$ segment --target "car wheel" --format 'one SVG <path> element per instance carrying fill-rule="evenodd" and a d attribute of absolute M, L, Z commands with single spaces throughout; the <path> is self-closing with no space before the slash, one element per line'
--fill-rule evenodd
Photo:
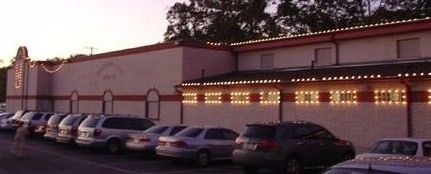
<path fill-rule="evenodd" d="M 205 151 L 199 151 L 198 153 L 197 162 L 199 166 L 204 167 L 209 165 L 211 159 L 210 154 L 209 152 L 204 150 Z"/>
<path fill-rule="evenodd" d="M 117 140 L 109 140 L 106 145 L 106 149 L 108 153 L 113 154 L 115 154 L 119 152 L 120 150 L 120 142 Z"/>
<path fill-rule="evenodd" d="M 259 168 L 254 166 L 251 166 L 245 165 L 243 166 L 242 166 L 244 173 L 245 174 L 258 174 L 259 170 Z"/>
<path fill-rule="evenodd" d="M 295 158 L 288 158 L 285 163 L 283 169 L 283 173 L 286 174 L 300 174 L 301 172 L 301 165 L 299 160 Z"/>

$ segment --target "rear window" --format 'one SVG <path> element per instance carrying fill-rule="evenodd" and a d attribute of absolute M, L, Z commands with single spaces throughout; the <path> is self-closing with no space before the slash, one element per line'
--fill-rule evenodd
<path fill-rule="evenodd" d="M 176 134 L 186 128 L 186 126 L 177 126 L 173 128 L 169 134 L 171 136 Z"/>
<path fill-rule="evenodd" d="M 66 116 L 64 115 L 60 115 L 56 114 L 54 115 L 48 120 L 48 124 L 57 124 Z"/>
<path fill-rule="evenodd" d="M 424 156 L 429 157 L 431 157 L 431 142 L 424 142 L 423 145 L 423 150 Z"/>
<path fill-rule="evenodd" d="M 405 155 L 414 156 L 416 153 L 418 148 L 418 144 L 416 142 L 402 141 L 382 141 L 378 143 L 377 144 L 374 148 L 373 147 L 372 153 L 384 154 L 388 154 Z"/>
<path fill-rule="evenodd" d="M 188 137 L 192 138 L 196 137 L 201 134 L 201 132 L 204 130 L 200 128 L 187 128 L 181 131 L 177 134 L 176 135 L 176 136 L 181 137 Z"/>
<path fill-rule="evenodd" d="M 243 132 L 242 136 L 250 138 L 271 138 L 275 137 L 276 131 L 276 127 L 271 126 L 255 125 L 250 125 L 249 127 L 248 125 L 245 131 L 246 132 Z"/>
<path fill-rule="evenodd" d="M 82 123 L 81 126 L 86 127 L 96 127 L 97 124 L 101 118 L 100 117 L 96 117 L 91 116 L 87 117 Z"/>
<path fill-rule="evenodd" d="M 62 121 L 61 122 L 62 125 L 64 125 L 68 126 L 73 125 L 74 121 L 79 118 L 78 116 L 74 116 L 70 115 L 68 116 Z"/>
<path fill-rule="evenodd" d="M 155 126 L 153 127 L 152 127 L 145 131 L 147 133 L 149 133 L 160 134 L 168 128 L 169 127 L 163 126 Z"/>

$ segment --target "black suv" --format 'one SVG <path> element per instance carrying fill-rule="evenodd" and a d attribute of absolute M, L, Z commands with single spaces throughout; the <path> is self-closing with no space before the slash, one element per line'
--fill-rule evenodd
<path fill-rule="evenodd" d="M 278 173 L 291 174 L 298 174 L 305 169 L 320 169 L 328 167 L 348 159 L 354 158 L 355 154 L 354 148 L 351 142 L 338 139 L 327 130 L 321 126 L 308 122 L 288 122 L 249 124 L 246 129 L 236 140 L 236 147 L 233 153 L 234 162 L 241 164 L 246 173 L 258 173 L 259 168 L 278 169 Z"/>

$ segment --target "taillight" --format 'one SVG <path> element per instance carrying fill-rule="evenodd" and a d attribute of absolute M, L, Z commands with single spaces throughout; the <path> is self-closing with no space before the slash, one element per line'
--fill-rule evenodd
<path fill-rule="evenodd" d="M 188 145 L 184 142 L 182 141 L 173 141 L 175 142 L 171 142 L 168 144 L 172 147 L 184 147 Z"/>
<path fill-rule="evenodd" d="M 160 141 L 159 139 L 158 144 L 160 146 L 165 146 L 166 144 L 166 142 L 164 141 Z"/>
<path fill-rule="evenodd" d="M 275 139 L 263 139 L 265 140 L 261 140 L 258 144 L 258 147 L 262 149 L 275 150 L 279 149 L 280 147 L 280 146 Z"/>
<path fill-rule="evenodd" d="M 95 137 L 100 136 L 102 132 L 102 130 L 100 129 L 95 129 L 93 134 L 94 136 Z"/>
<path fill-rule="evenodd" d="M 144 138 L 139 138 L 139 141 L 142 142 L 150 142 L 151 140 L 152 139 Z"/>

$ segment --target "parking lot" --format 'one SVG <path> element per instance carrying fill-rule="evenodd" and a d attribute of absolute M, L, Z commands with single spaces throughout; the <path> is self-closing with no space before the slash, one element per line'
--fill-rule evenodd
<path fill-rule="evenodd" d="M 173 164 L 170 160 L 153 157 L 145 157 L 142 155 L 130 152 L 114 155 L 110 155 L 103 152 L 92 149 L 84 149 L 63 145 L 57 144 L 36 138 L 28 138 L 24 151 L 24 157 L 21 159 L 17 159 L 9 154 L 11 143 L 13 136 L 13 132 L 0 132 L 0 174 L 13 173 L 64 173 L 68 174 L 83 173 L 99 173 L 108 174 L 112 173 L 121 174 L 135 174 L 139 173 L 152 174 L 200 174 L 213 173 L 222 174 L 227 173 L 231 174 L 242 173 L 240 167 L 230 162 L 218 162 L 206 168 L 201 168 L 185 162 L 184 164 Z"/>

